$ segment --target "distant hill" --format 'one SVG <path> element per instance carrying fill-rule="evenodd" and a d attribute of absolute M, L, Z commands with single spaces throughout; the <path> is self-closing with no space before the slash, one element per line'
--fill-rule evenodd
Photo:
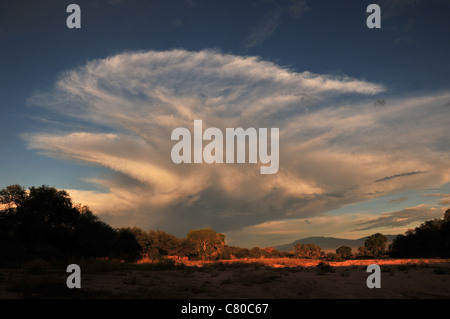
<path fill-rule="evenodd" d="M 322 237 L 309 237 L 297 240 L 291 243 L 277 246 L 273 247 L 280 251 L 291 251 L 294 246 L 298 243 L 303 244 L 314 244 L 322 248 L 323 251 L 335 251 L 338 247 L 343 246 L 348 246 L 352 248 L 352 250 L 356 250 L 363 245 L 368 236 L 357 239 L 346 239 L 331 237 Z M 397 235 L 385 235 L 388 239 L 388 246 Z"/>

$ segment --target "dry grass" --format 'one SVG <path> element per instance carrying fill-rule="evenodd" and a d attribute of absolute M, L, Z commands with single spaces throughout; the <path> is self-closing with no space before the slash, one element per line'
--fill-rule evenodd
<path fill-rule="evenodd" d="M 317 259 L 295 258 L 245 258 L 243 259 L 238 259 L 214 261 L 192 261 L 174 262 L 175 265 L 184 265 L 190 267 L 202 267 L 217 264 L 229 265 L 234 264 L 260 264 L 274 268 L 297 267 L 316 267 L 322 260 Z M 384 265 L 417 264 L 419 265 L 424 264 L 431 264 L 450 263 L 450 259 L 360 259 L 356 260 L 335 261 L 325 262 L 328 264 L 335 267 L 362 266 L 367 266 L 371 264 Z M 138 262 L 139 264 L 154 263 L 151 259 L 144 259 Z"/>
<path fill-rule="evenodd" d="M 80 261 L 82 289 L 69 289 L 64 285 L 67 275 L 64 265 L 53 264 L 40 260 L 29 263 L 20 269 L 0 269 L 0 298 L 172 298 L 224 298 L 281 298 L 285 299 L 316 298 L 450 298 L 450 260 L 434 259 L 389 259 L 351 260 L 340 262 L 324 262 L 320 260 L 279 258 L 225 260 L 217 262 L 193 261 L 182 262 L 170 261 L 138 263 L 131 264 L 108 260 Z M 366 285 L 366 280 L 369 274 L 365 271 L 368 264 L 378 264 L 381 268 L 381 289 L 369 289 Z"/>

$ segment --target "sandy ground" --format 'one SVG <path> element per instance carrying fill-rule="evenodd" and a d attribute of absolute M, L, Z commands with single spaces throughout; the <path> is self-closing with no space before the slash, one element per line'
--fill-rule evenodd
<path fill-rule="evenodd" d="M 68 273 L 38 269 L 0 269 L 0 298 L 160 298 L 165 299 L 204 298 L 223 299 L 244 298 L 314 299 L 328 298 L 335 299 L 372 299 L 376 298 L 401 299 L 421 299 L 450 298 L 450 260 L 415 260 L 411 259 L 399 260 L 357 260 L 341 262 L 326 262 L 332 267 L 332 272 L 320 272 L 316 266 L 320 261 L 307 260 L 267 259 L 254 264 L 254 260 L 248 260 L 244 263 L 215 263 L 211 264 L 197 263 L 193 266 L 178 267 L 171 269 L 149 266 L 89 271 L 81 271 L 82 289 L 69 289 L 65 286 Z M 369 275 L 366 270 L 368 264 L 378 264 L 381 269 L 381 288 L 368 289 L 366 282 Z"/>

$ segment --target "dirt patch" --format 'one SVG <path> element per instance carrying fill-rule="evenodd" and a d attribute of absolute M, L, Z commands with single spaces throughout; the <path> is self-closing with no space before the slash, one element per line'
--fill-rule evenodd
<path fill-rule="evenodd" d="M 281 259 L 267 259 L 215 262 L 199 262 L 188 265 L 174 265 L 130 264 L 106 266 L 83 270 L 81 277 L 82 289 L 67 289 L 66 284 L 67 274 L 64 269 L 29 268 L 25 269 L 0 269 L 0 298 L 138 298 L 165 299 L 206 298 L 229 299 L 238 298 L 297 299 L 308 298 L 312 299 L 325 298 L 339 299 L 368 298 L 450 298 L 450 260 L 407 259 L 397 260 L 388 259 L 378 260 L 355 260 L 340 262 L 325 262 L 326 267 L 317 266 L 321 260 L 297 260 Z M 368 264 L 378 264 L 381 269 L 381 289 L 369 289 L 366 285 L 368 274 L 366 270 Z"/>

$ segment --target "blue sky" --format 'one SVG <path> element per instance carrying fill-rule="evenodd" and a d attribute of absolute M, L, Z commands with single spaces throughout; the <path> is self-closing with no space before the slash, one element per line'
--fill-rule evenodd
<path fill-rule="evenodd" d="M 250 247 L 277 245 L 307 236 L 330 236 L 356 238 L 376 232 L 396 234 L 418 225 L 424 220 L 441 216 L 450 203 L 450 145 L 446 134 L 450 117 L 450 37 L 449 2 L 444 0 L 326 1 L 289 0 L 221 1 L 180 0 L 176 1 L 113 0 L 105 1 L 3 1 L 0 5 L 0 188 L 17 182 L 26 187 L 45 184 L 69 190 L 75 201 L 88 205 L 104 220 L 116 227 L 129 226 L 164 230 L 182 237 L 192 228 L 211 227 L 226 234 L 228 243 Z M 272 177 L 253 174 L 259 165 L 174 165 L 167 154 L 171 147 L 170 132 L 182 123 L 191 123 L 198 117 L 213 126 L 280 127 L 280 171 Z M 81 6 L 81 29 L 68 29 L 66 7 L 73 2 Z M 381 6 L 381 29 L 368 29 L 366 8 L 372 2 Z"/>

